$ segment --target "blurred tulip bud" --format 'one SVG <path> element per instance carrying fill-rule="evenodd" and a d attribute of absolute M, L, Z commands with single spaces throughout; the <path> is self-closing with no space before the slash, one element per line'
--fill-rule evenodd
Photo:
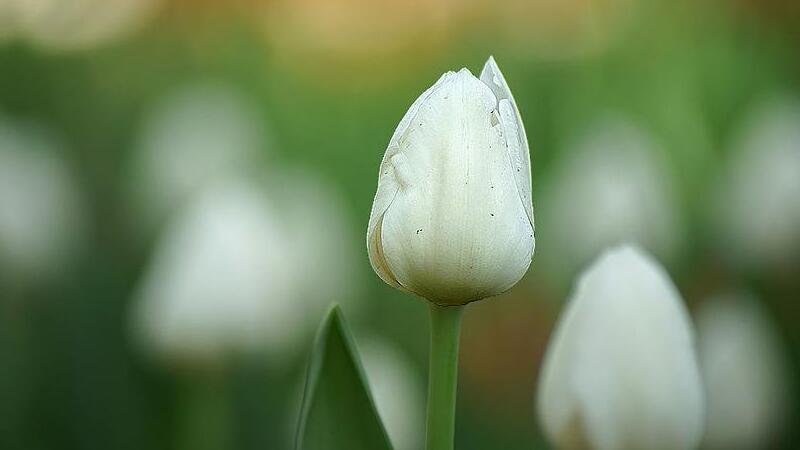
<path fill-rule="evenodd" d="M 581 276 L 567 308 L 558 322 L 544 360 L 538 394 L 538 412 L 548 438 L 560 448 L 627 449 L 657 448 L 662 449 L 691 449 L 697 447 L 702 436 L 704 407 L 701 379 L 696 357 L 690 320 L 679 294 L 662 267 L 654 260 L 636 247 L 622 246 L 606 252 Z"/>
<path fill-rule="evenodd" d="M 222 181 L 202 193 L 177 215 L 160 238 L 151 262 L 146 270 L 136 293 L 133 321 L 135 335 L 148 350 L 167 359 L 200 363 L 216 363 L 229 354 L 266 354 L 274 364 L 284 363 L 296 353 L 313 332 L 320 316 L 333 300 L 354 306 L 352 282 L 353 262 L 349 257 L 354 246 L 346 234 L 339 234 L 343 227 L 337 214 L 324 214 L 325 208 L 313 209 L 321 203 L 336 205 L 338 199 L 329 187 L 309 180 L 308 174 L 295 173 L 291 183 L 283 184 L 279 195 L 269 189 L 270 183 L 261 184 L 243 177 Z M 298 232 L 323 221 L 327 229 L 314 235 Z"/>
<path fill-rule="evenodd" d="M 377 190 L 367 232 L 368 252 L 373 269 L 387 284 L 442 305 L 464 304 L 502 293 L 512 287 L 527 272 L 534 249 L 534 225 L 531 198 L 531 177 L 528 144 L 519 112 L 509 89 L 493 58 L 489 58 L 479 80 L 466 69 L 445 74 L 416 100 L 401 121 L 391 139 L 381 164 Z"/>
<path fill-rule="evenodd" d="M 165 222 L 173 212 L 207 188 L 222 180 L 251 171 L 258 166 L 260 153 L 268 147 L 257 108 L 239 91 L 226 84 L 196 82 L 180 88 L 163 97 L 146 117 L 139 143 L 131 164 L 130 188 L 136 223 L 144 223 L 150 231 Z"/>
<path fill-rule="evenodd" d="M 800 261 L 800 159 L 800 98 L 784 95 L 765 102 L 750 113 L 739 135 L 716 192 L 709 202 L 716 231 L 712 235 L 718 238 L 718 248 L 728 259 L 739 266 L 747 267 L 792 268 Z"/>
<path fill-rule="evenodd" d="M 741 294 L 730 294 L 711 299 L 703 304 L 698 313 L 697 318 L 700 364 L 707 390 L 708 414 L 704 447 L 714 449 L 765 449 L 774 447 L 775 439 L 785 424 L 790 407 L 789 400 L 793 398 L 787 373 L 788 366 L 782 345 L 773 324 L 761 305 L 752 296 Z"/>
<path fill-rule="evenodd" d="M 17 31 L 22 38 L 43 49 L 51 51 L 73 51 L 91 49 L 125 38 L 139 30 L 152 19 L 160 6 L 161 0 L 0 0 L 4 2 L 17 3 Z"/>
<path fill-rule="evenodd" d="M 308 318 L 310 327 L 315 330 L 320 316 L 309 311 L 321 313 L 328 309 L 332 301 L 347 307 L 349 319 L 357 319 L 362 273 L 357 262 L 361 254 L 352 232 L 354 228 L 350 220 L 352 215 L 346 203 L 334 185 L 311 171 L 283 166 L 280 171 L 269 174 L 272 197 L 281 215 L 282 222 L 286 223 L 285 238 L 291 245 L 291 252 L 284 264 L 290 265 L 297 278 L 293 288 L 294 295 L 303 299 L 307 309 L 303 314 Z M 324 230 L 319 229 L 320 222 L 325 224 Z"/>
<path fill-rule="evenodd" d="M 276 214 L 263 191 L 248 183 L 231 182 L 206 192 L 177 217 L 160 240 L 150 265 L 145 273 L 137 294 L 135 324 L 140 327 L 145 344 L 160 353 L 172 357 L 209 360 L 226 350 L 247 351 L 280 349 L 294 330 L 295 317 L 286 303 L 289 299 L 290 276 L 283 262 L 288 252 Z"/>
<path fill-rule="evenodd" d="M 650 133 L 624 118 L 609 116 L 599 120 L 589 128 L 555 165 L 540 191 L 540 230 L 549 237 L 547 250 L 538 255 L 544 266 L 566 285 L 573 280 L 578 271 L 603 249 L 625 242 L 635 242 L 656 255 L 662 261 L 669 263 L 679 253 L 683 226 L 673 178 L 667 169 L 667 163 L 659 158 L 659 148 Z"/>
<path fill-rule="evenodd" d="M 0 116 L 0 275 L 10 276 L 16 282 L 42 282 L 54 276 L 67 265 L 80 249 L 86 236 L 87 226 L 85 204 L 76 179 L 66 161 L 62 158 L 63 150 L 47 131 L 38 127 L 7 120 Z"/>

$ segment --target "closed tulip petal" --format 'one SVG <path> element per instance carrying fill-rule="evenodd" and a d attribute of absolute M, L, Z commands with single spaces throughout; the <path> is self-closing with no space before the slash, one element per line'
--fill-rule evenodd
<path fill-rule="evenodd" d="M 392 137 L 380 166 L 380 173 L 377 191 L 374 199 L 368 227 L 367 239 L 370 261 L 374 270 L 384 282 L 396 288 L 404 290 L 402 286 L 398 283 L 386 265 L 380 240 L 383 216 L 397 193 L 399 188 L 398 181 L 395 176 L 395 171 L 392 166 L 391 158 L 399 152 L 399 138 L 406 133 L 420 106 L 453 75 L 451 71 L 442 76 L 439 80 L 416 99 L 404 116 L 396 129 Z"/>
<path fill-rule="evenodd" d="M 504 117 L 503 123 L 506 124 L 506 133 L 511 161 L 516 169 L 514 173 L 516 178 L 520 195 L 532 226 L 534 226 L 534 220 L 531 195 L 532 187 L 530 154 L 528 141 L 520 113 L 509 87 L 494 58 L 490 56 L 481 73 L 480 78 L 493 92 L 499 101 L 500 112 Z"/>

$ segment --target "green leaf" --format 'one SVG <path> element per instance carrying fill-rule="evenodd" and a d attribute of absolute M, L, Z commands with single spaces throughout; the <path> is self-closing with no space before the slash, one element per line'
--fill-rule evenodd
<path fill-rule="evenodd" d="M 309 363 L 295 445 L 295 450 L 392 450 L 391 445 L 368 388 L 355 345 L 341 311 L 338 305 L 333 305 L 320 327 L 314 345 Z"/>

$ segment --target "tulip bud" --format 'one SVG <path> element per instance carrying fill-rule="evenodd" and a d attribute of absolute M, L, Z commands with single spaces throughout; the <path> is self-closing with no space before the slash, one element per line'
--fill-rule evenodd
<path fill-rule="evenodd" d="M 380 167 L 378 185 L 367 232 L 368 252 L 373 269 L 389 285 L 420 296 L 440 305 L 460 305 L 499 294 L 511 288 L 527 272 L 534 249 L 534 227 L 531 193 L 530 159 L 527 140 L 519 113 L 510 91 L 493 58 L 489 58 L 479 80 L 466 69 L 445 74 L 416 100 L 401 121 L 391 139 Z"/>
<path fill-rule="evenodd" d="M 270 146 L 256 108 L 235 87 L 225 84 L 196 82 L 179 88 L 162 97 L 148 113 L 131 163 L 130 192 L 132 196 L 132 213 L 136 215 L 136 223 L 141 223 L 150 233 L 163 225 L 180 209 L 208 189 L 240 174 L 252 172 L 253 166 L 261 166 L 259 158 Z"/>
<path fill-rule="evenodd" d="M 661 266 L 637 247 L 623 246 L 606 252 L 580 278 L 567 308 L 556 327 L 545 358 L 539 386 L 538 411 L 544 429 L 551 441 L 561 448 L 628 449 L 656 448 L 661 449 L 691 449 L 697 446 L 702 435 L 704 407 L 702 384 L 697 363 L 690 320 L 678 292 Z"/>
<path fill-rule="evenodd" d="M 711 222 L 719 251 L 733 264 L 745 269 L 778 270 L 795 267 L 800 257 L 800 191 L 800 97 L 781 95 L 763 101 L 749 113 L 733 145 L 717 186 L 708 202 Z"/>
<path fill-rule="evenodd" d="M 17 121 L 0 114 L 0 280 L 14 284 L 42 283 L 59 277 L 80 252 L 84 245 L 87 232 L 86 205 L 78 180 L 65 158 L 61 144 L 48 130 L 37 125 Z M 7 298 L 0 294 L 0 305 Z"/>
<path fill-rule="evenodd" d="M 336 192 L 309 173 L 293 169 L 287 178 L 274 176 L 275 186 L 249 177 L 229 178 L 205 189 L 180 210 L 160 238 L 133 300 L 132 330 L 144 349 L 168 360 L 204 364 L 220 363 L 227 354 L 266 355 L 274 366 L 285 364 L 314 330 L 317 318 L 332 300 L 341 300 L 358 311 L 353 294 L 350 249 L 340 208 L 327 208 L 338 204 Z M 325 220 L 326 232 L 309 237 L 308 226 Z"/>
<path fill-rule="evenodd" d="M 598 119 L 584 131 L 577 134 L 578 139 L 566 148 L 550 167 L 549 175 L 540 185 L 540 230 L 548 236 L 549 250 L 539 254 L 540 267 L 551 272 L 562 283 L 571 282 L 580 269 L 605 248 L 626 241 L 634 241 L 655 254 L 661 261 L 670 262 L 680 253 L 684 225 L 676 189 L 675 179 L 668 169 L 669 165 L 660 158 L 661 150 L 654 136 L 631 119 L 621 116 L 607 115 Z"/>
<path fill-rule="evenodd" d="M 754 296 L 744 293 L 730 293 L 711 298 L 703 303 L 697 314 L 698 337 L 700 365 L 707 391 L 708 414 L 706 432 L 703 443 L 704 448 L 715 449 L 761 449 L 772 448 L 785 429 L 792 407 L 793 392 L 786 350 L 776 327 L 767 311 Z"/>

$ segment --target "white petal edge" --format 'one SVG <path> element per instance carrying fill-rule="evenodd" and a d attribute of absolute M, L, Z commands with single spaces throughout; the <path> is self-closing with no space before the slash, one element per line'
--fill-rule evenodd
<path fill-rule="evenodd" d="M 514 111 L 514 118 L 516 122 L 516 133 L 517 143 L 508 142 L 508 149 L 517 148 L 517 154 L 512 156 L 512 162 L 519 165 L 515 168 L 514 173 L 525 209 L 532 226 L 535 230 L 533 209 L 531 196 L 532 188 L 530 153 L 528 140 L 518 107 L 505 79 L 493 56 L 490 56 L 481 71 L 480 80 L 490 88 L 497 98 L 499 112 L 504 116 L 503 100 L 507 100 Z M 512 138 L 506 125 L 504 130 L 508 140 Z"/>

